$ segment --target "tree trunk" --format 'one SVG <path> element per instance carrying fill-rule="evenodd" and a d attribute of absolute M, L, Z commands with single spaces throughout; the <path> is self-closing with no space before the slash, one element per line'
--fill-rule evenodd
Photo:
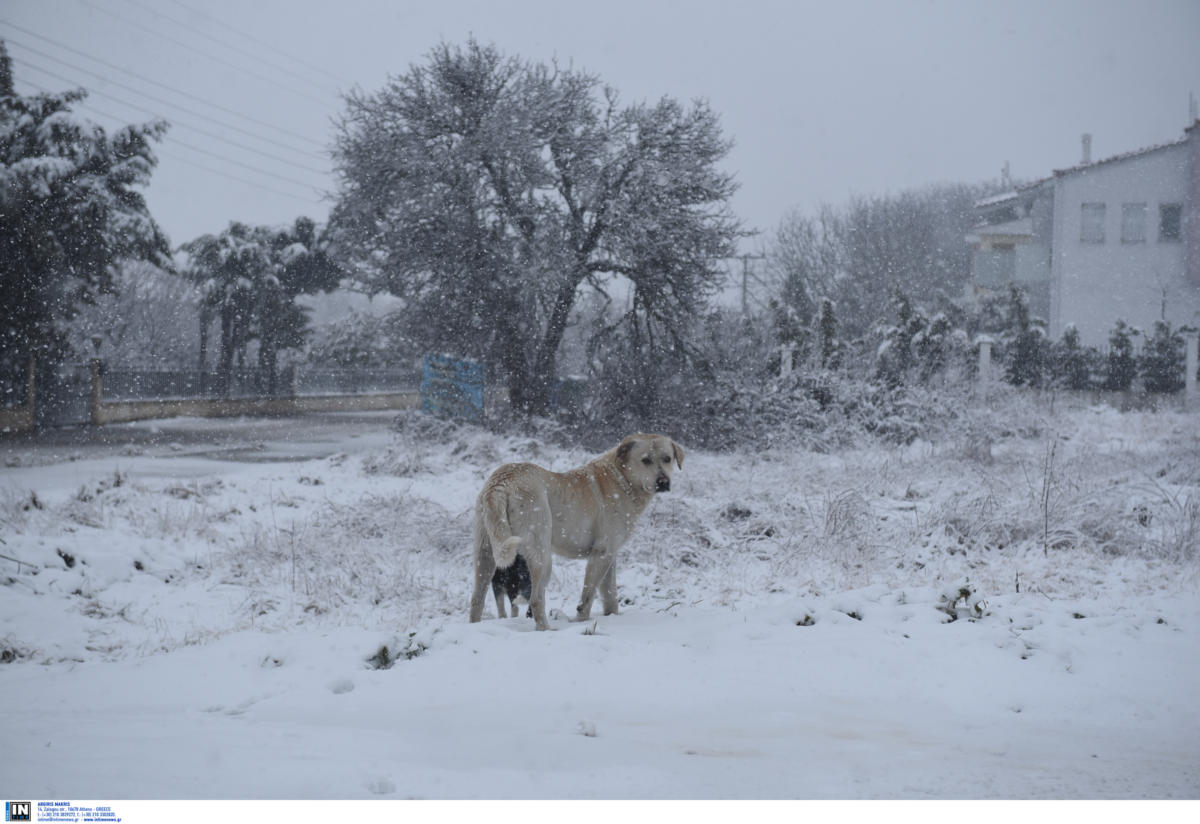
<path fill-rule="evenodd" d="M 200 313 L 199 361 L 198 363 L 199 375 L 199 391 L 202 396 L 205 393 L 207 372 L 207 360 L 208 332 L 211 321 L 210 313 L 206 307 L 202 307 Z"/>
<path fill-rule="evenodd" d="M 577 277 L 563 283 L 557 293 L 545 333 L 535 353 L 533 367 L 526 382 L 524 410 L 530 415 L 544 415 L 549 412 L 557 376 L 557 352 L 563 338 L 571 310 L 574 304 L 576 291 L 583 278 Z"/>
<path fill-rule="evenodd" d="M 277 351 L 274 336 L 265 328 L 260 339 L 259 360 L 259 369 L 266 382 L 266 394 L 271 397 L 276 396 L 277 384 Z"/>
<path fill-rule="evenodd" d="M 231 305 L 225 304 L 221 310 L 221 336 L 219 354 L 217 390 L 220 397 L 229 397 L 231 390 L 234 350 L 235 309 Z"/>

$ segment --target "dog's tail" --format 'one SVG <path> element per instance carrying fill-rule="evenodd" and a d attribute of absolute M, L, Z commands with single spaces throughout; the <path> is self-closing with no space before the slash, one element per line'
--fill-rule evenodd
<path fill-rule="evenodd" d="M 523 542 L 521 537 L 514 535 L 508 518 L 507 493 L 500 485 L 488 490 L 485 494 L 481 510 L 483 526 L 490 540 L 493 554 L 497 567 L 506 568 L 513 564 Z"/>

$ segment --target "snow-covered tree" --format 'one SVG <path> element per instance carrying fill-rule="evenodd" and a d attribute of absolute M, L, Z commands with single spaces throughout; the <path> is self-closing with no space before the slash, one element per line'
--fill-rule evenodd
<path fill-rule="evenodd" d="M 194 283 L 143 261 L 131 261 L 120 265 L 114 279 L 114 292 L 97 296 L 95 303 L 82 306 L 69 327 L 69 339 L 73 351 L 91 354 L 94 339 L 100 340 L 99 353 L 109 367 L 155 369 L 189 369 L 194 361 L 198 341 L 195 320 L 200 305 L 200 291 Z"/>
<path fill-rule="evenodd" d="M 1022 288 L 1010 284 L 1008 327 L 1004 333 L 1005 352 L 1007 356 L 1005 371 L 1006 380 L 1016 386 L 1040 387 L 1045 383 L 1049 350 L 1044 321 L 1030 316 L 1027 298 Z"/>
<path fill-rule="evenodd" d="M 144 199 L 135 187 L 147 184 L 156 161 L 150 145 L 166 132 L 166 122 L 127 126 L 110 135 L 101 127 L 72 115 L 72 107 L 87 97 L 84 89 L 25 97 L 15 93 L 10 57 L 0 41 L 0 262 L 0 382 L 18 382 L 32 356 L 45 367 L 65 358 L 69 345 L 64 327 L 80 307 L 113 288 L 114 267 L 122 260 L 143 260 L 162 267 L 171 267 L 168 242 L 150 215 Z"/>
<path fill-rule="evenodd" d="M 588 73 L 571 68 L 527 62 L 471 40 L 464 46 L 438 45 L 423 65 L 415 65 L 374 94 L 349 94 L 334 150 L 342 185 L 332 222 L 341 251 L 352 263 L 355 273 L 375 291 L 388 291 L 406 300 L 413 331 L 426 345 L 484 359 L 506 376 L 513 405 L 527 412 L 544 412 L 551 398 L 560 343 L 581 289 L 611 290 L 614 279 L 624 280 L 633 300 L 623 322 L 640 327 L 627 338 L 638 346 L 670 346 L 721 278 L 720 259 L 732 254 L 741 230 L 727 203 L 737 187 L 731 175 L 716 168 L 730 148 L 714 112 L 703 102 L 685 106 L 668 97 L 653 104 L 620 105 L 616 92 Z"/>
<path fill-rule="evenodd" d="M 780 224 L 767 253 L 767 268 L 778 285 L 778 296 L 774 298 L 780 310 L 806 328 L 815 320 L 821 297 L 836 294 L 845 269 L 843 261 L 844 249 L 840 239 L 842 217 L 831 207 L 825 204 L 813 217 L 795 209 Z"/>
<path fill-rule="evenodd" d="M 1147 392 L 1168 393 L 1183 390 L 1185 381 L 1185 342 L 1183 337 L 1178 331 L 1173 330 L 1170 323 L 1161 320 L 1155 322 L 1153 334 L 1147 337 L 1138 365 Z"/>
<path fill-rule="evenodd" d="M 404 311 L 398 310 L 382 315 L 353 311 L 313 330 L 306 359 L 310 364 L 328 367 L 411 367 L 420 357 L 420 351 L 408 337 Z"/>
<path fill-rule="evenodd" d="M 308 309 L 296 301 L 300 295 L 336 289 L 342 276 L 342 270 L 329 255 L 326 240 L 318 231 L 317 225 L 310 218 L 300 217 L 289 227 L 268 232 L 267 253 L 272 272 L 263 282 L 256 299 L 256 329 L 259 341 L 259 366 L 267 380 L 266 390 L 273 395 L 276 391 L 278 351 L 282 349 L 295 349 L 303 345 L 308 328 Z"/>
<path fill-rule="evenodd" d="M 1082 347 L 1078 330 L 1074 324 L 1068 324 L 1063 333 L 1061 340 L 1051 346 L 1051 360 L 1054 384 L 1059 387 L 1077 391 L 1091 388 L 1093 364 L 1099 360 L 1099 355 L 1092 347 Z"/>
<path fill-rule="evenodd" d="M 202 236 L 182 246 L 190 258 L 187 274 L 202 286 L 200 369 L 206 369 L 208 327 L 214 315 L 220 322 L 216 391 L 223 395 L 230 391 L 234 358 L 256 337 L 259 344 L 259 366 L 266 380 L 265 390 L 272 394 L 276 389 L 277 352 L 281 349 L 301 346 L 307 326 L 307 310 L 295 300 L 300 295 L 336 288 L 342 272 L 330 257 L 314 223 L 308 218 L 298 218 L 290 228 L 254 227 L 234 221 L 222 234 Z"/>
<path fill-rule="evenodd" d="M 1107 355 L 1104 388 L 1115 391 L 1126 391 L 1130 389 L 1137 372 L 1137 364 L 1135 359 L 1133 337 L 1141 334 L 1140 330 L 1130 326 L 1122 319 L 1118 319 L 1114 328 L 1110 333 L 1109 340 L 1110 349 Z"/>
<path fill-rule="evenodd" d="M 816 333 L 819 344 L 819 366 L 823 369 L 836 369 L 840 364 L 842 347 L 838 337 L 838 319 L 835 313 L 835 303 L 828 298 L 822 298 L 818 317 Z"/>
<path fill-rule="evenodd" d="M 906 191 L 894 195 L 854 198 L 844 207 L 823 206 L 813 215 L 795 211 L 784 218 L 767 250 L 768 269 L 779 285 L 781 302 L 809 320 L 817 313 L 822 296 L 836 300 L 843 332 L 849 340 L 860 336 L 887 320 L 892 310 L 892 296 L 901 291 L 919 304 L 932 305 L 939 296 L 959 296 L 970 275 L 970 248 L 961 241 L 975 223 L 974 201 L 997 190 L 997 184 L 947 184 Z"/>

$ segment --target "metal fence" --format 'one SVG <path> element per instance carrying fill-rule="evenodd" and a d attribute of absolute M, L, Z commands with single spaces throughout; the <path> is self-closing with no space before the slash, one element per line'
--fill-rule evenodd
<path fill-rule="evenodd" d="M 412 368 L 344 369 L 297 367 L 291 377 L 294 394 L 299 396 L 376 394 L 415 390 L 420 387 L 421 375 L 419 370 Z"/>
<path fill-rule="evenodd" d="M 103 396 L 106 401 L 164 400 L 228 397 L 232 398 L 375 394 L 415 390 L 420 384 L 420 373 L 413 369 L 324 369 L 304 367 L 290 367 L 278 371 L 272 393 L 270 378 L 263 369 L 235 369 L 231 372 L 228 392 L 223 392 L 219 373 L 196 370 L 167 370 L 111 369 L 105 371 L 103 381 Z"/>

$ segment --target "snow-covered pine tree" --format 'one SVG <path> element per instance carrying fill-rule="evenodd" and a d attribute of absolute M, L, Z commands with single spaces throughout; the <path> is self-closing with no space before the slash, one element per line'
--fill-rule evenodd
<path fill-rule="evenodd" d="M 1051 360 L 1054 385 L 1066 389 L 1079 391 L 1091 388 L 1091 365 L 1098 355 L 1092 348 L 1085 348 L 1081 345 L 1079 332 L 1075 324 L 1068 324 L 1064 330 L 1061 340 L 1052 345 Z"/>
<path fill-rule="evenodd" d="M 1134 354 L 1133 337 L 1140 334 L 1140 331 L 1126 324 L 1123 319 L 1118 319 L 1114 328 L 1110 333 L 1109 340 L 1110 347 L 1106 360 L 1104 388 L 1115 391 L 1126 391 L 1130 389 L 1137 372 L 1137 366 Z"/>
<path fill-rule="evenodd" d="M 1027 385 L 1033 387 L 1043 386 L 1045 377 L 1048 348 L 1043 322 L 1030 317 L 1027 297 L 1021 288 L 1014 284 L 1010 285 L 1008 327 L 1005 336 L 1007 359 L 1005 370 L 1005 380 L 1017 386 Z"/>
<path fill-rule="evenodd" d="M 150 145 L 166 133 L 165 121 L 126 126 L 110 134 L 96 124 L 76 117 L 71 110 L 88 95 L 83 89 L 25 97 L 15 92 L 10 56 L 0 40 L 0 259 L 5 267 L 0 282 L 0 384 L 21 384 L 30 358 L 36 358 L 40 369 L 48 369 L 67 355 L 70 346 L 63 326 L 75 315 L 79 306 L 114 288 L 113 269 L 121 260 L 142 260 L 170 269 L 169 242 L 155 223 L 138 188 L 148 183 L 156 161 Z"/>
<path fill-rule="evenodd" d="M 1147 337 L 1142 353 L 1138 361 L 1138 369 L 1147 392 L 1160 393 L 1168 393 L 1180 391 L 1184 388 L 1185 354 L 1183 336 L 1173 330 L 1169 322 L 1160 320 L 1155 322 L 1153 334 Z"/>

